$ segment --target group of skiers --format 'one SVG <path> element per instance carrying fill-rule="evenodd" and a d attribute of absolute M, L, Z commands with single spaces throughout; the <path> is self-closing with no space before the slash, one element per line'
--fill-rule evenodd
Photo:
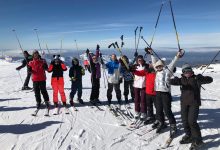
<path fill-rule="evenodd" d="M 155 128 L 157 133 L 161 133 L 167 126 L 165 122 L 165 115 L 168 119 L 170 127 L 170 136 L 172 137 L 177 133 L 176 120 L 172 111 L 171 106 L 172 99 L 171 92 L 171 85 L 176 85 L 180 86 L 181 92 L 180 101 L 181 99 L 181 116 L 185 134 L 180 142 L 181 144 L 192 143 L 191 147 L 192 149 L 199 146 L 203 143 L 200 129 L 197 121 L 199 112 L 199 108 L 201 104 L 200 91 L 201 85 L 210 83 L 214 80 L 210 77 L 201 75 L 195 75 L 190 64 L 184 64 L 182 67 L 182 74 L 180 78 L 174 76 L 174 70 L 176 62 L 182 57 L 182 53 L 178 52 L 170 64 L 166 65 L 164 61 L 155 57 L 151 48 L 147 48 L 146 52 L 151 55 L 151 63 L 147 63 L 142 55 L 136 55 L 134 63 L 130 63 L 128 58 L 124 55 L 117 59 L 116 55 L 112 54 L 109 62 L 106 63 L 102 58 L 99 45 L 97 45 L 96 52 L 95 54 L 91 53 L 87 48 L 86 53 L 89 63 L 85 66 L 91 74 L 91 82 L 92 86 L 90 98 L 90 102 L 95 105 L 100 104 L 99 96 L 101 72 L 101 68 L 107 69 L 107 74 L 106 77 L 103 71 L 103 77 L 107 78 L 108 85 L 107 94 L 108 105 L 112 106 L 112 93 L 114 88 L 119 108 L 122 103 L 122 99 L 120 87 L 123 79 L 124 81 L 124 98 L 126 106 L 130 102 L 128 98 L 129 90 L 131 95 L 131 102 L 134 101 L 135 105 L 135 118 L 138 119 L 144 120 L 146 124 L 153 123 L 152 128 Z M 42 105 L 40 93 L 42 94 L 49 113 L 49 97 L 46 88 L 46 76 L 45 71 L 52 72 L 51 84 L 53 91 L 53 101 L 56 109 L 58 106 L 58 93 L 60 93 L 63 105 L 67 108 L 64 86 L 63 71 L 67 71 L 67 68 L 63 61 L 61 61 L 59 55 L 55 55 L 49 66 L 49 68 L 45 60 L 40 57 L 38 51 L 34 51 L 32 57 L 25 51 L 24 54 L 25 58 L 21 66 L 16 69 L 19 70 L 27 64 L 28 70 L 28 74 L 22 89 L 27 89 L 30 76 L 32 74 L 33 86 L 38 109 Z M 70 105 L 74 107 L 74 97 L 77 91 L 77 99 L 79 103 L 83 104 L 82 95 L 82 77 L 85 73 L 85 69 L 80 64 L 78 58 L 72 58 L 72 65 L 69 71 L 69 76 L 72 84 L 69 99 Z M 153 104 L 155 107 L 156 113 L 154 116 L 154 109 Z"/>

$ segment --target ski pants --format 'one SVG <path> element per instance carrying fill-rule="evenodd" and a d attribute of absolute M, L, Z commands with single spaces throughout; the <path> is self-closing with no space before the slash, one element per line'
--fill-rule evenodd
<path fill-rule="evenodd" d="M 58 93 L 60 93 L 61 99 L 64 104 L 66 102 L 66 98 L 64 90 L 64 81 L 63 77 L 52 77 L 51 81 L 51 85 L 53 90 L 53 101 L 54 103 L 58 103 Z"/>
<path fill-rule="evenodd" d="M 27 71 L 27 74 L 23 87 L 28 87 L 29 81 L 30 81 L 31 73 Z"/>
<path fill-rule="evenodd" d="M 99 95 L 100 83 L 100 79 L 98 78 L 99 79 L 95 78 L 90 79 L 93 81 L 91 81 L 92 83 L 92 89 L 90 97 L 90 101 L 91 100 L 99 99 Z"/>
<path fill-rule="evenodd" d="M 154 105 L 156 109 L 156 97 L 157 96 L 153 95 L 146 94 L 146 101 L 147 113 L 147 117 L 154 118 L 153 104 Z"/>
<path fill-rule="evenodd" d="M 120 84 L 119 83 L 117 84 L 108 83 L 107 98 L 109 103 L 111 103 L 113 88 L 114 88 L 116 95 L 116 97 L 119 103 L 121 103 L 121 95 Z"/>
<path fill-rule="evenodd" d="M 145 88 L 134 88 L 135 102 L 135 112 L 147 113 L 146 112 L 146 103 L 145 94 L 146 96 L 145 92 Z"/>
<path fill-rule="evenodd" d="M 133 80 L 129 81 L 124 81 L 124 93 L 125 101 L 128 100 L 129 89 L 130 87 L 131 98 L 134 99 L 134 91 L 133 84 Z"/>
<path fill-rule="evenodd" d="M 41 97 L 40 93 L 42 94 L 46 105 L 47 105 L 49 101 L 49 97 L 48 93 L 46 89 L 46 81 L 33 81 L 33 87 L 35 95 L 36 101 L 38 105 L 41 103 Z"/>
<path fill-rule="evenodd" d="M 163 125 L 165 121 L 164 116 L 164 112 L 165 114 L 166 115 L 168 119 L 170 124 L 176 124 L 176 121 L 174 117 L 173 113 L 171 109 L 171 104 L 172 98 L 170 93 L 168 92 L 158 92 L 160 91 L 156 92 L 156 119 L 160 121 Z"/>
<path fill-rule="evenodd" d="M 77 92 L 78 99 L 81 99 L 82 95 L 82 81 L 80 80 L 76 80 L 78 81 L 72 81 L 71 89 L 70 96 L 70 100 L 74 100 L 73 99 L 75 95 L 77 91 L 78 93 Z"/>
<path fill-rule="evenodd" d="M 199 113 L 199 105 L 185 105 L 181 104 L 181 116 L 184 129 L 185 133 L 190 136 L 192 136 L 193 140 L 202 140 L 200 128 L 197 122 L 198 117 Z"/>

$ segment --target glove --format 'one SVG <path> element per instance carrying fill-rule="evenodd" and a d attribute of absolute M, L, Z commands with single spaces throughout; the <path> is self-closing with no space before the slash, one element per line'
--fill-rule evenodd
<path fill-rule="evenodd" d="M 76 78 L 75 77 L 71 77 L 70 80 L 71 81 L 76 81 Z"/>
<path fill-rule="evenodd" d="M 101 53 L 99 55 L 102 59 L 102 53 Z"/>
<path fill-rule="evenodd" d="M 145 47 L 145 52 L 148 54 L 152 54 L 152 48 L 147 47 L 146 49 Z"/>
<path fill-rule="evenodd" d="M 20 67 L 18 67 L 15 69 L 19 71 L 20 69 Z"/>
<path fill-rule="evenodd" d="M 97 48 L 95 49 L 99 50 L 100 48 L 100 47 L 97 43 Z"/>
<path fill-rule="evenodd" d="M 87 56 L 88 55 L 90 51 L 89 50 L 88 48 L 86 51 Z"/>
<path fill-rule="evenodd" d="M 138 56 L 138 52 L 135 52 L 134 55 L 134 57 L 137 57 Z"/>
<path fill-rule="evenodd" d="M 202 74 L 198 74 L 197 77 L 199 79 L 203 78 L 203 75 Z"/>
<path fill-rule="evenodd" d="M 119 80 L 119 84 L 120 84 L 124 81 L 123 80 L 120 76 Z"/>
<path fill-rule="evenodd" d="M 85 69 L 82 68 L 81 70 L 81 74 L 84 75 L 85 75 Z"/>

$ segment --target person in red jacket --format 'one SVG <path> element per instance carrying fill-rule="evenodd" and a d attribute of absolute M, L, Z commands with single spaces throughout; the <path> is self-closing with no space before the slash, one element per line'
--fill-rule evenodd
<path fill-rule="evenodd" d="M 37 104 L 37 109 L 39 109 L 41 105 L 41 97 L 40 93 L 42 94 L 47 108 L 48 108 L 48 114 L 49 112 L 49 97 L 46 88 L 46 75 L 45 70 L 49 69 L 48 68 L 48 66 L 45 60 L 41 58 L 38 51 L 36 49 L 33 53 L 33 60 L 28 63 L 28 70 L 30 71 L 32 75 L 33 87 Z"/>
<path fill-rule="evenodd" d="M 59 113 L 58 112 L 58 91 L 60 94 L 62 103 L 66 108 L 66 98 L 64 90 L 64 84 L 63 71 L 66 71 L 67 69 L 66 65 L 60 60 L 60 55 L 53 55 L 54 59 L 51 62 L 49 66 L 48 71 L 49 73 L 52 72 L 51 84 L 53 91 L 53 100 L 56 110 L 55 108 L 56 113 L 55 114 Z"/>
<path fill-rule="evenodd" d="M 153 111 L 154 113 L 153 108 L 153 103 L 156 109 L 155 101 L 156 95 L 156 93 L 154 89 L 155 80 L 156 74 L 154 69 L 152 65 L 153 64 L 149 64 L 149 67 L 147 69 L 137 72 L 136 70 L 135 74 L 141 76 L 145 76 L 146 92 L 146 97 L 147 113 L 147 118 L 145 122 L 145 124 L 153 123 L 155 121 L 155 117 Z"/>

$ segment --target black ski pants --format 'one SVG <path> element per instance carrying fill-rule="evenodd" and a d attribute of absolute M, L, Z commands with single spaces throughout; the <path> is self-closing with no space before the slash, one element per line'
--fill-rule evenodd
<path fill-rule="evenodd" d="M 197 122 L 199 113 L 199 105 L 187 105 L 181 104 L 181 116 L 184 129 L 185 133 L 186 134 L 190 136 L 192 136 L 193 140 L 202 140 L 200 128 Z"/>
<path fill-rule="evenodd" d="M 156 109 L 156 97 L 157 96 L 153 95 L 146 94 L 146 103 L 147 107 L 146 105 L 147 111 L 147 117 L 154 118 L 154 110 L 153 105 L 154 105 Z"/>
<path fill-rule="evenodd" d="M 48 104 L 49 100 L 49 97 L 48 93 L 46 89 L 46 81 L 33 81 L 33 87 L 34 91 L 37 104 L 38 105 L 40 105 L 41 101 L 41 94 L 42 94 L 46 105 L 50 105 Z"/>
<path fill-rule="evenodd" d="M 129 81 L 124 81 L 124 94 L 123 92 L 125 99 L 126 102 L 128 100 L 129 90 L 130 88 L 131 98 L 134 99 L 134 91 L 133 84 L 133 80 Z"/>
<path fill-rule="evenodd" d="M 165 121 L 164 116 L 164 112 L 165 114 L 166 115 L 168 119 L 170 124 L 176 124 L 176 121 L 174 117 L 173 113 L 171 109 L 171 104 L 172 98 L 170 93 L 168 92 L 156 92 L 156 119 L 160 121 L 163 125 Z"/>
<path fill-rule="evenodd" d="M 100 85 L 100 79 L 98 78 L 99 79 L 95 78 L 92 78 L 92 88 L 91 92 L 90 99 L 91 100 L 99 99 L 99 95 Z"/>
<path fill-rule="evenodd" d="M 113 88 L 114 88 L 116 95 L 116 97 L 119 103 L 121 102 L 121 95 L 120 84 L 119 83 L 117 84 L 108 83 L 107 96 L 107 97 L 109 104 L 111 103 Z"/>
<path fill-rule="evenodd" d="M 27 74 L 23 87 L 28 87 L 29 81 L 30 81 L 31 73 L 27 71 Z"/>
<path fill-rule="evenodd" d="M 81 99 L 82 95 L 82 81 L 80 80 L 76 80 L 78 81 L 72 81 L 71 90 L 70 95 L 70 99 L 71 101 L 74 97 L 77 91 L 78 93 L 77 92 L 78 99 Z"/>

